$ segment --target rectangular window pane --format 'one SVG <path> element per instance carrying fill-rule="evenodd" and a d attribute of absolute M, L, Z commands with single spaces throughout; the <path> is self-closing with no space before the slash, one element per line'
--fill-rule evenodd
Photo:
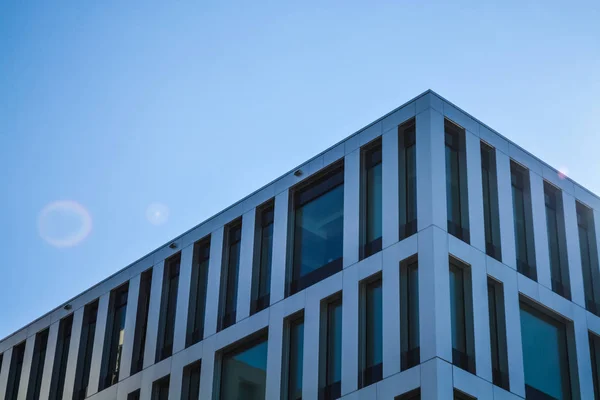
<path fill-rule="evenodd" d="M 416 179 L 416 163 L 415 120 L 413 119 L 398 127 L 399 143 L 399 195 L 400 217 L 400 239 L 403 239 L 417 232 L 417 202 Z"/>
<path fill-rule="evenodd" d="M 47 347 L 49 329 L 45 329 L 45 330 L 36 334 L 36 336 L 29 379 L 27 395 L 27 400 L 35 400 L 39 399 L 40 395 L 41 386 Z"/>
<path fill-rule="evenodd" d="M 506 335 L 504 307 L 503 284 L 488 277 L 488 302 L 491 349 L 492 373 L 493 383 L 509 391 L 508 363 L 507 358 Z"/>
<path fill-rule="evenodd" d="M 600 316 L 600 307 L 599 300 L 600 294 L 598 285 L 600 281 L 598 259 L 593 211 L 589 208 L 576 201 L 576 207 L 578 227 L 580 253 L 581 259 L 586 310 Z"/>
<path fill-rule="evenodd" d="M 173 342 L 175 319 L 178 288 L 180 268 L 181 254 L 179 253 L 165 260 L 165 266 L 163 276 L 163 280 L 160 311 L 158 336 L 156 350 L 155 363 L 172 356 Z"/>
<path fill-rule="evenodd" d="M 341 359 L 342 350 L 341 346 L 342 334 L 342 302 L 341 297 L 326 304 L 323 311 L 323 320 L 324 328 L 321 339 L 321 347 L 324 358 L 323 372 L 320 378 L 320 400 L 326 400 L 335 399 L 341 396 Z"/>
<path fill-rule="evenodd" d="M 475 373 L 475 363 L 472 310 L 472 301 L 470 281 L 470 275 L 468 267 L 451 258 L 450 263 L 450 292 L 451 320 L 453 359 L 453 364 L 472 373 Z"/>
<path fill-rule="evenodd" d="M 594 399 L 599 400 L 600 398 L 600 359 L 600 338 L 592 333 L 588 331 L 589 341 L 591 362 L 592 368 L 592 372 L 594 392 Z"/>
<path fill-rule="evenodd" d="M 294 225 L 293 270 L 289 293 L 292 294 L 342 270 L 343 218 L 343 167 L 339 165 L 328 174 L 313 182 L 307 187 L 294 193 Z"/>
<path fill-rule="evenodd" d="M 199 242 L 194 245 L 194 250 L 188 312 L 188 317 L 186 339 L 186 348 L 200 341 L 203 337 L 206 302 L 207 282 L 210 251 L 210 237 Z"/>
<path fill-rule="evenodd" d="M 464 130 L 447 120 L 445 122 L 445 150 L 446 172 L 447 219 L 448 233 L 468 243 L 470 242 L 468 211 L 468 204 L 466 174 L 466 159 Z"/>
<path fill-rule="evenodd" d="M 199 399 L 200 381 L 201 366 L 201 362 L 198 361 L 185 367 L 183 371 L 182 394 L 181 400 L 186 400 L 188 399 L 195 400 Z"/>
<path fill-rule="evenodd" d="M 556 399 L 570 399 L 571 396 L 566 328 L 563 323 L 536 310 L 525 303 L 521 303 L 520 310 L 524 369 L 527 398 L 545 398 L 540 395 L 551 396 Z"/>
<path fill-rule="evenodd" d="M 63 400 L 64 382 L 66 371 L 70 346 L 72 328 L 73 318 L 72 314 L 60 321 L 54 360 L 51 379 L 49 399 L 52 400 Z"/>
<path fill-rule="evenodd" d="M 132 376 L 143 369 L 145 344 L 148 318 L 152 277 L 152 269 L 149 269 L 141 274 L 140 285 L 136 317 L 136 324 L 134 338 L 131 371 Z"/>
<path fill-rule="evenodd" d="M 269 306 L 270 300 L 271 267 L 272 259 L 274 210 L 272 202 L 260 209 L 257 216 L 257 223 L 258 227 L 256 235 L 256 242 L 255 251 L 256 253 L 253 271 L 253 283 L 252 292 L 251 315 L 264 309 Z"/>
<path fill-rule="evenodd" d="M 394 400 L 420 400 L 421 398 L 420 392 L 420 388 L 419 388 L 395 397 Z"/>
<path fill-rule="evenodd" d="M 154 382 L 152 387 L 152 391 L 151 400 L 168 400 L 170 380 L 170 376 L 167 376 L 161 379 Z"/>
<path fill-rule="evenodd" d="M 362 150 L 362 192 L 361 196 L 362 216 L 362 243 L 361 258 L 365 258 L 381 250 L 382 244 L 382 155 L 381 140 L 377 140 Z"/>
<path fill-rule="evenodd" d="M 265 337 L 246 345 L 223 354 L 222 363 L 220 393 L 219 400 L 236 400 L 240 399 L 255 400 L 265 400 L 266 384 L 267 352 L 268 343 Z"/>
<path fill-rule="evenodd" d="M 517 271 L 533 280 L 537 280 L 537 275 L 535 263 L 535 255 L 533 237 L 533 228 L 529 176 L 529 172 L 511 160 L 511 182 L 513 209 L 513 214 L 515 235 L 516 257 Z"/>
<path fill-rule="evenodd" d="M 127 396 L 127 400 L 140 400 L 140 389 L 137 390 L 128 394 Z"/>
<path fill-rule="evenodd" d="M 498 194 L 495 149 L 481 142 L 481 167 L 482 179 L 483 201 L 484 221 L 486 248 L 486 254 L 500 261 L 501 261 L 500 233 L 499 228 Z"/>
<path fill-rule="evenodd" d="M 288 365 L 288 373 L 287 400 L 301 400 L 302 396 L 303 366 L 304 336 L 304 322 L 303 318 L 298 318 L 290 322 L 289 327 L 289 342 Z"/>
<path fill-rule="evenodd" d="M 98 299 L 92 303 L 85 306 L 84 313 L 83 324 L 81 333 L 74 387 L 73 396 L 73 400 L 82 400 L 86 397 L 90 371 L 96 327 L 98 307 Z"/>
<path fill-rule="evenodd" d="M 544 189 L 545 205 L 548 240 L 548 245 L 550 260 L 552 290 L 556 293 L 570 300 L 570 293 L 569 278 L 566 251 L 566 240 L 564 232 L 564 217 L 562 203 L 562 192 L 544 181 Z"/>
<path fill-rule="evenodd" d="M 418 264 L 415 259 L 410 261 L 401 263 L 400 270 L 400 313 L 401 345 L 401 370 L 403 371 L 419 364 L 420 362 L 419 325 L 419 305 L 418 282 Z"/>
<path fill-rule="evenodd" d="M 125 321 L 127 306 L 129 285 L 126 284 L 121 287 L 111 292 L 109 304 L 109 314 L 107 320 L 106 333 L 104 345 L 104 350 L 102 366 L 102 372 L 99 387 L 100 391 L 118 382 L 119 376 L 122 349 L 124 337 Z"/>
<path fill-rule="evenodd" d="M 362 342 L 364 358 L 363 362 L 361 387 L 370 385 L 382 379 L 382 358 L 383 348 L 382 343 L 383 339 L 382 328 L 382 282 L 380 277 L 374 281 L 364 284 L 363 316 L 363 320 L 362 324 L 364 333 L 362 338 Z"/>
<path fill-rule="evenodd" d="M 240 255 L 242 226 L 240 220 L 228 225 L 226 229 L 225 245 L 226 253 L 223 261 L 221 287 L 221 309 L 219 321 L 219 330 L 224 329 L 234 324 L 236 320 L 237 296 Z"/>
<path fill-rule="evenodd" d="M 23 364 L 26 342 L 22 342 L 22 343 L 14 347 L 13 347 L 9 370 L 7 386 L 6 391 L 6 395 L 5 400 L 17 400 L 18 396 Z"/>

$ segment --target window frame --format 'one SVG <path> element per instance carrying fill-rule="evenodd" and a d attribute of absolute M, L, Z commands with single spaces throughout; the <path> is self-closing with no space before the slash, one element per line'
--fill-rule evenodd
<path fill-rule="evenodd" d="M 449 273 L 452 274 L 452 268 L 461 274 L 460 278 L 462 281 L 462 311 L 464 322 L 456 327 L 463 330 L 464 337 L 459 340 L 464 341 L 465 352 L 452 346 L 452 364 L 472 374 L 476 374 L 476 357 L 475 350 L 474 327 L 472 288 L 471 266 L 450 255 L 449 260 Z M 450 294 L 452 297 L 452 282 L 450 278 Z M 452 311 L 451 313 L 451 325 L 458 323 L 452 321 Z M 455 332 L 452 328 L 452 335 L 461 333 Z M 452 307 L 452 300 L 449 306 Z"/>
<path fill-rule="evenodd" d="M 399 284 L 400 304 L 400 330 L 401 364 L 401 371 L 404 371 L 420 364 L 420 335 L 419 294 L 419 269 L 418 256 L 414 255 L 400 262 L 400 280 Z M 411 277 L 416 275 L 416 294 L 411 289 Z M 417 303 L 417 311 L 416 316 L 411 312 L 411 300 Z M 411 331 L 411 326 L 416 326 L 417 335 L 414 338 Z M 411 270 L 416 270 L 415 275 L 411 275 Z"/>
<path fill-rule="evenodd" d="M 548 240 L 548 248 L 551 276 L 551 285 L 553 291 L 571 301 L 570 278 L 566 242 L 564 209 L 561 190 L 555 186 L 544 180 L 543 184 L 546 222 L 546 228 Z"/>
<path fill-rule="evenodd" d="M 366 278 L 359 283 L 359 342 L 359 388 L 363 388 L 383 380 L 383 353 L 381 356 L 382 359 L 380 363 L 372 365 L 367 365 L 368 357 L 369 341 L 372 339 L 369 334 L 370 329 L 367 325 L 368 321 L 368 313 L 372 311 L 368 308 L 370 290 L 378 287 L 382 293 L 383 288 L 382 273 L 380 272 Z M 379 339 L 383 346 L 383 319 L 382 326 L 378 328 L 382 335 Z M 381 292 L 381 304 L 383 301 L 383 297 Z M 379 311 L 383 316 L 383 308 Z"/>
<path fill-rule="evenodd" d="M 297 349 L 293 349 L 294 346 L 304 348 L 304 331 L 305 327 L 304 322 L 304 309 L 286 318 L 284 328 L 284 347 L 282 355 L 282 373 L 281 398 L 288 400 L 302 400 L 302 390 L 300 393 L 300 397 L 294 397 L 292 392 L 292 375 L 293 377 L 292 365 L 294 361 L 294 354 Z M 299 326 L 302 325 L 302 342 L 301 346 L 299 345 L 298 338 L 293 339 L 294 328 Z M 303 354 L 298 353 L 295 355 L 301 358 L 300 366 L 303 370 L 304 365 L 304 359 Z M 303 379 L 303 371 L 302 372 L 302 381 L 300 385 L 302 389 Z"/>
<path fill-rule="evenodd" d="M 511 159 L 510 162 L 511 184 L 511 199 L 513 211 L 513 219 L 515 242 L 517 271 L 523 275 L 537 282 L 537 273 L 535 247 L 532 211 L 531 190 L 529 175 L 530 171 L 525 167 Z M 518 231 L 520 230 L 517 222 L 518 216 L 515 204 L 518 200 L 522 210 L 522 232 L 524 243 L 520 244 Z M 523 252 L 527 260 L 520 259 L 519 248 L 524 247 Z M 520 196 L 517 200 L 516 196 L 517 192 Z"/>
<path fill-rule="evenodd" d="M 369 201 L 369 194 L 371 189 L 373 189 L 369 173 L 373 169 L 378 167 L 382 170 L 383 164 L 382 162 L 383 158 L 382 138 L 378 137 L 366 145 L 361 148 L 360 153 L 361 164 L 360 183 L 360 241 L 359 258 L 362 260 L 382 250 L 382 241 L 383 231 L 382 226 L 380 236 L 369 241 L 369 228 L 371 225 L 370 217 L 371 205 Z M 382 179 L 379 196 L 380 200 L 379 209 L 381 215 L 379 223 L 381 226 L 383 222 L 383 216 L 382 212 L 383 204 L 383 179 Z M 373 214 L 378 214 L 375 210 Z"/>
<path fill-rule="evenodd" d="M 480 141 L 481 168 L 484 220 L 485 246 L 487 255 L 501 262 L 502 262 L 500 231 L 498 190 L 496 160 L 496 149 L 484 141 Z"/>
<path fill-rule="evenodd" d="M 155 364 L 173 355 L 174 334 L 179 284 L 181 268 L 181 252 L 177 252 L 164 261 L 163 279 L 161 291 L 160 313 L 156 347 Z"/>
<path fill-rule="evenodd" d="M 235 324 L 237 316 L 237 293 L 239 285 L 239 273 L 241 257 L 242 227 L 242 218 L 240 217 L 231 222 L 225 226 L 223 242 L 221 273 L 220 281 L 218 322 L 217 331 L 225 329 Z M 232 256 L 233 246 L 237 246 L 237 254 L 235 261 Z"/>
<path fill-rule="evenodd" d="M 208 284 L 208 272 L 210 264 L 211 242 L 211 235 L 209 235 L 194 243 L 190 291 L 188 302 L 188 312 L 186 326 L 186 349 L 204 339 L 204 328 L 206 312 L 206 300 Z"/>
<path fill-rule="evenodd" d="M 140 286 L 136 314 L 136 319 L 134 331 L 134 338 L 132 355 L 130 371 L 130 375 L 134 375 L 143 369 L 144 357 L 148 323 L 150 300 L 152 288 L 153 272 L 153 268 L 149 268 L 140 274 Z"/>
<path fill-rule="evenodd" d="M 331 360 L 334 345 L 333 340 L 333 336 L 331 332 L 332 317 L 335 313 L 337 307 L 341 308 L 340 312 L 342 316 L 341 324 L 343 327 L 343 311 L 342 294 L 339 292 L 321 301 L 320 331 L 319 340 L 319 350 L 320 354 L 319 361 L 319 400 L 332 400 L 341 397 L 341 379 L 338 381 L 332 381 L 333 379 L 330 375 L 330 371 L 332 367 Z M 339 361 L 341 370 L 341 358 Z"/>
<path fill-rule="evenodd" d="M 488 299 L 488 306 L 490 337 L 491 360 L 492 366 L 492 383 L 506 390 L 509 390 L 510 384 L 509 378 L 508 363 L 507 335 L 506 330 L 506 319 L 504 301 L 504 290 L 503 283 L 496 280 L 488 275 L 487 279 Z M 496 357 L 493 356 L 495 351 Z M 496 328 L 494 333 L 494 327 Z"/>
<path fill-rule="evenodd" d="M 465 129 L 445 117 L 444 121 L 445 153 L 446 206 L 447 216 L 447 232 L 470 245 L 469 210 L 469 206 L 467 176 L 466 134 Z M 458 204 L 457 210 L 459 215 L 457 220 L 449 219 L 451 205 L 456 200 Z M 452 199 L 452 186 L 455 186 L 458 194 L 457 199 Z M 449 166 L 453 165 L 452 161 L 455 161 L 456 171 L 448 168 Z M 454 174 L 457 181 L 455 185 L 450 183 Z M 449 160 L 449 157 L 455 157 L 455 160 Z"/>
<path fill-rule="evenodd" d="M 400 209 L 399 234 L 399 239 L 402 240 L 411 236 L 417 232 L 417 217 L 418 205 L 417 194 L 416 171 L 416 121 L 414 117 L 398 126 L 398 145 L 399 204 Z M 412 209 L 408 205 L 414 203 Z"/>
<path fill-rule="evenodd" d="M 272 199 L 256 208 L 253 257 L 252 280 L 251 293 L 250 316 L 269 307 L 270 303 L 270 288 L 272 268 L 273 245 L 274 225 L 274 200 Z M 268 251 L 268 266 L 265 260 L 266 256 L 263 252 L 264 248 L 265 231 L 270 237 L 270 245 Z M 263 287 L 263 275 L 267 276 L 266 283 L 266 287 Z"/>
<path fill-rule="evenodd" d="M 118 343 L 121 329 L 117 329 L 117 319 L 123 312 L 122 319 L 122 330 L 125 330 L 125 322 L 127 311 L 129 288 L 129 281 L 110 291 L 109 308 L 105 330 L 103 352 L 101 364 L 101 371 L 98 391 L 101 391 L 119 382 L 119 377 L 121 361 L 122 344 Z"/>

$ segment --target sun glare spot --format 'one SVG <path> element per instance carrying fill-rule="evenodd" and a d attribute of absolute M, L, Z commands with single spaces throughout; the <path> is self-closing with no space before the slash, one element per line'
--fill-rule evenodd
<path fill-rule="evenodd" d="M 169 211 L 168 207 L 164 204 L 160 203 L 152 203 L 147 207 L 146 212 L 146 217 L 149 222 L 154 225 L 161 225 L 167 222 L 169 217 Z"/>
<path fill-rule="evenodd" d="M 75 201 L 69 200 L 61 200 L 50 203 L 41 210 L 38 220 L 38 228 L 40 236 L 48 243 L 58 248 L 72 247 L 80 243 L 87 238 L 92 229 L 92 219 L 90 214 L 82 205 Z"/>
<path fill-rule="evenodd" d="M 566 179 L 568 174 L 568 168 L 563 166 L 558 169 L 558 177 L 561 179 Z"/>

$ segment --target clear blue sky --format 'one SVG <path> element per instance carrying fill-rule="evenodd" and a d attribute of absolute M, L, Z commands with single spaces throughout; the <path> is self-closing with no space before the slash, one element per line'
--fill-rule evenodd
<path fill-rule="evenodd" d="M 159 4 L 124 2 L 1 2 L 0 11 L 0 337 L 4 337 L 115 272 L 430 87 L 553 166 L 567 168 L 571 178 L 600 194 L 600 128 L 600 1 L 569 3 L 554 1 L 504 1 L 500 7 L 466 2 L 313 2 L 299 2 L 163 2 Z M 40 236 L 40 215 L 45 206 L 59 200 L 77 201 L 91 216 L 91 231 L 75 246 L 58 248 L 51 238 L 67 239 L 81 229 L 82 217 L 71 208 L 50 210 L 42 220 L 42 232 L 50 242 Z M 146 215 L 149 205 L 161 203 L 160 215 Z"/>

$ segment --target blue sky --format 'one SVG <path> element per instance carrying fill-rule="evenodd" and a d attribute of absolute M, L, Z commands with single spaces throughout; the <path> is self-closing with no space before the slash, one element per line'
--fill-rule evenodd
<path fill-rule="evenodd" d="M 569 177 L 600 194 L 598 146 L 600 142 L 600 1 L 578 1 L 567 6 L 555 1 L 504 1 L 500 6 L 475 2 L 301 2 L 112 2 L 1 2 L 0 7 L 0 246 L 0 337 L 4 337 L 115 272 L 430 87 L 556 168 L 567 168 Z M 67 201 L 42 214 L 43 208 L 58 201 Z M 55 238 L 79 241 L 69 248 Z"/>

